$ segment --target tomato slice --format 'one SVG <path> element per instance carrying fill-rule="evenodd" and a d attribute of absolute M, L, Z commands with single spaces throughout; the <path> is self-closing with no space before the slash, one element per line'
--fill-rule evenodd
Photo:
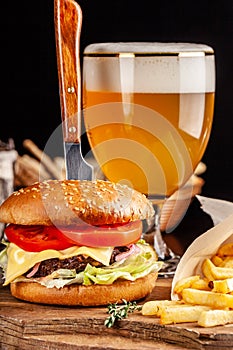
<path fill-rule="evenodd" d="M 93 247 L 106 247 L 125 246 L 132 243 L 136 242 L 141 237 L 142 231 L 142 223 L 139 219 L 138 221 L 130 222 L 126 224 L 121 224 L 96 226 L 84 225 L 78 228 L 76 227 L 59 227 L 63 235 L 78 245 L 83 245 Z"/>
<path fill-rule="evenodd" d="M 15 244 L 26 251 L 35 252 L 39 252 L 48 249 L 62 250 L 70 247 L 75 245 L 75 243 L 71 241 L 65 236 L 54 226 L 30 225 L 23 225 L 9 224 L 5 229 L 5 233 L 9 241 Z"/>
<path fill-rule="evenodd" d="M 139 221 L 132 222 L 125 224 L 105 225 L 97 227 L 86 224 L 66 227 L 45 226 L 39 225 L 20 225 L 10 224 L 5 228 L 5 233 L 9 241 L 15 244 L 26 251 L 35 252 L 39 252 L 48 249 L 62 250 L 75 245 L 81 246 L 100 247 L 107 247 L 124 246 L 136 242 L 141 237 L 142 229 L 142 223 L 139 219 Z"/>

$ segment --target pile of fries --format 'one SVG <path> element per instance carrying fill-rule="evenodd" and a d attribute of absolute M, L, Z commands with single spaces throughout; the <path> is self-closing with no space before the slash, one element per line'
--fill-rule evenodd
<path fill-rule="evenodd" d="M 210 259 L 206 258 L 202 264 L 202 272 L 203 276 L 195 275 L 181 279 L 176 284 L 174 288 L 174 293 L 177 294 L 179 300 L 167 300 L 147 301 L 142 307 L 142 315 L 153 315 L 160 318 L 160 324 L 167 324 L 193 322 L 197 322 L 198 325 L 204 327 L 211 327 L 233 323 L 233 243 L 228 243 L 220 247 L 215 255 Z"/>

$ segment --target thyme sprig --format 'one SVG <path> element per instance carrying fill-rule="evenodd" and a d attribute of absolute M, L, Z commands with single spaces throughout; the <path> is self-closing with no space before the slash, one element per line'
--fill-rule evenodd
<path fill-rule="evenodd" d="M 111 328 L 115 323 L 116 321 L 121 320 L 125 318 L 127 318 L 129 313 L 133 313 L 135 311 L 139 311 L 143 308 L 141 307 L 143 306 L 137 305 L 136 301 L 131 302 L 127 302 L 124 298 L 123 300 L 122 299 L 123 303 L 122 305 L 119 305 L 116 303 L 109 304 L 107 307 L 108 309 L 107 313 L 110 314 L 106 319 L 104 323 L 104 324 L 107 328 Z"/>

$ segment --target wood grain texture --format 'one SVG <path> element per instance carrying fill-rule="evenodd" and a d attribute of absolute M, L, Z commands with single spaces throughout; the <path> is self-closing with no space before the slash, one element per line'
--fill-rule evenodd
<path fill-rule="evenodd" d="M 55 30 L 56 46 L 57 64 L 59 83 L 60 100 L 62 121 L 63 121 L 63 133 L 65 142 L 73 142 L 80 143 L 81 93 L 81 82 L 80 59 L 80 49 L 79 45 L 82 21 L 82 12 L 78 3 L 72 0 L 54 0 L 54 20 Z"/>
<path fill-rule="evenodd" d="M 130 314 L 128 318 L 120 322 L 113 327 L 109 329 L 104 326 L 104 321 L 107 316 L 107 307 L 63 307 L 40 305 L 23 302 L 16 299 L 11 296 L 8 287 L 0 288 L 0 315 L 1 319 L 0 326 L 1 349 L 7 350 L 18 349 L 61 349 L 65 350 L 72 349 L 141 349 L 180 349 L 184 348 L 195 349 L 213 349 L 224 350 L 233 348 L 233 325 L 210 328 L 202 328 L 193 323 L 164 326 L 159 324 L 159 320 L 152 316 L 142 316 L 140 312 Z M 140 302 L 157 299 L 170 299 L 171 280 L 158 279 L 155 288 L 150 296 Z"/>

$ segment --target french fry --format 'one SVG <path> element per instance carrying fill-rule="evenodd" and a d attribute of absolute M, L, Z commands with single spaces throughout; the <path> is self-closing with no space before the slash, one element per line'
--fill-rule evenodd
<path fill-rule="evenodd" d="M 232 268 L 233 270 L 233 256 L 228 256 L 224 258 L 223 257 L 221 264 L 218 266 L 223 267 Z"/>
<path fill-rule="evenodd" d="M 213 280 L 215 279 L 213 275 L 212 271 L 215 266 L 210 259 L 205 259 L 202 265 L 202 271 L 204 275 L 207 279 L 209 281 Z"/>
<path fill-rule="evenodd" d="M 223 267 L 214 267 L 212 271 L 214 278 L 215 279 L 222 279 L 233 278 L 233 268 Z"/>
<path fill-rule="evenodd" d="M 205 278 L 202 279 L 201 277 L 200 279 L 196 281 L 192 284 L 191 288 L 202 290 L 211 290 L 211 288 L 209 286 L 209 281 Z"/>
<path fill-rule="evenodd" d="M 220 267 L 226 267 L 233 268 L 233 256 L 228 256 L 222 257 L 215 255 L 211 258 L 211 260 L 215 266 Z"/>
<path fill-rule="evenodd" d="M 228 278 L 230 279 L 221 280 L 217 280 L 211 281 L 210 280 L 209 285 L 213 292 L 221 293 L 225 294 L 228 293 L 233 292 L 233 278 Z"/>
<path fill-rule="evenodd" d="M 171 306 L 185 304 L 181 301 L 177 300 L 178 301 L 172 300 L 158 300 L 154 301 L 149 301 L 143 304 L 142 309 L 142 311 L 141 309 L 143 315 L 153 315 L 158 317 L 160 316 L 163 309 L 167 306 Z"/>
<path fill-rule="evenodd" d="M 187 303 L 197 305 L 204 305 L 219 309 L 220 308 L 233 308 L 233 295 L 227 294 L 218 293 L 211 291 L 198 290 L 190 288 L 189 288 L 182 290 L 182 299 Z"/>
<path fill-rule="evenodd" d="M 193 284 L 199 280 L 200 280 L 200 276 L 198 275 L 194 275 L 196 276 L 192 276 L 185 278 L 182 279 L 177 282 L 174 288 L 174 292 L 178 294 L 178 295 L 181 294 L 182 290 L 185 288 L 191 288 Z"/>
<path fill-rule="evenodd" d="M 222 262 L 223 264 L 223 259 L 219 256 L 215 255 L 211 258 L 211 260 L 215 266 L 221 266 Z"/>
<path fill-rule="evenodd" d="M 206 327 L 211 327 L 229 324 L 229 323 L 233 323 L 233 310 L 211 310 L 207 311 L 204 311 L 201 313 L 199 318 L 197 322 L 199 326 Z"/>
<path fill-rule="evenodd" d="M 227 243 L 225 244 L 219 248 L 216 255 L 221 256 L 219 257 L 229 256 L 233 256 L 233 243 Z"/>
<path fill-rule="evenodd" d="M 218 280 L 230 278 L 233 278 L 233 269 L 228 267 L 223 267 L 215 266 L 210 259 L 205 259 L 202 265 L 202 269 L 203 273 L 209 281 L 214 280 Z"/>
<path fill-rule="evenodd" d="M 172 306 L 163 308 L 161 313 L 160 322 L 161 324 L 166 325 L 164 324 L 182 323 L 197 322 L 202 312 L 205 311 L 210 310 L 210 307 L 206 306 L 194 305 L 183 305 L 179 306 Z"/>

